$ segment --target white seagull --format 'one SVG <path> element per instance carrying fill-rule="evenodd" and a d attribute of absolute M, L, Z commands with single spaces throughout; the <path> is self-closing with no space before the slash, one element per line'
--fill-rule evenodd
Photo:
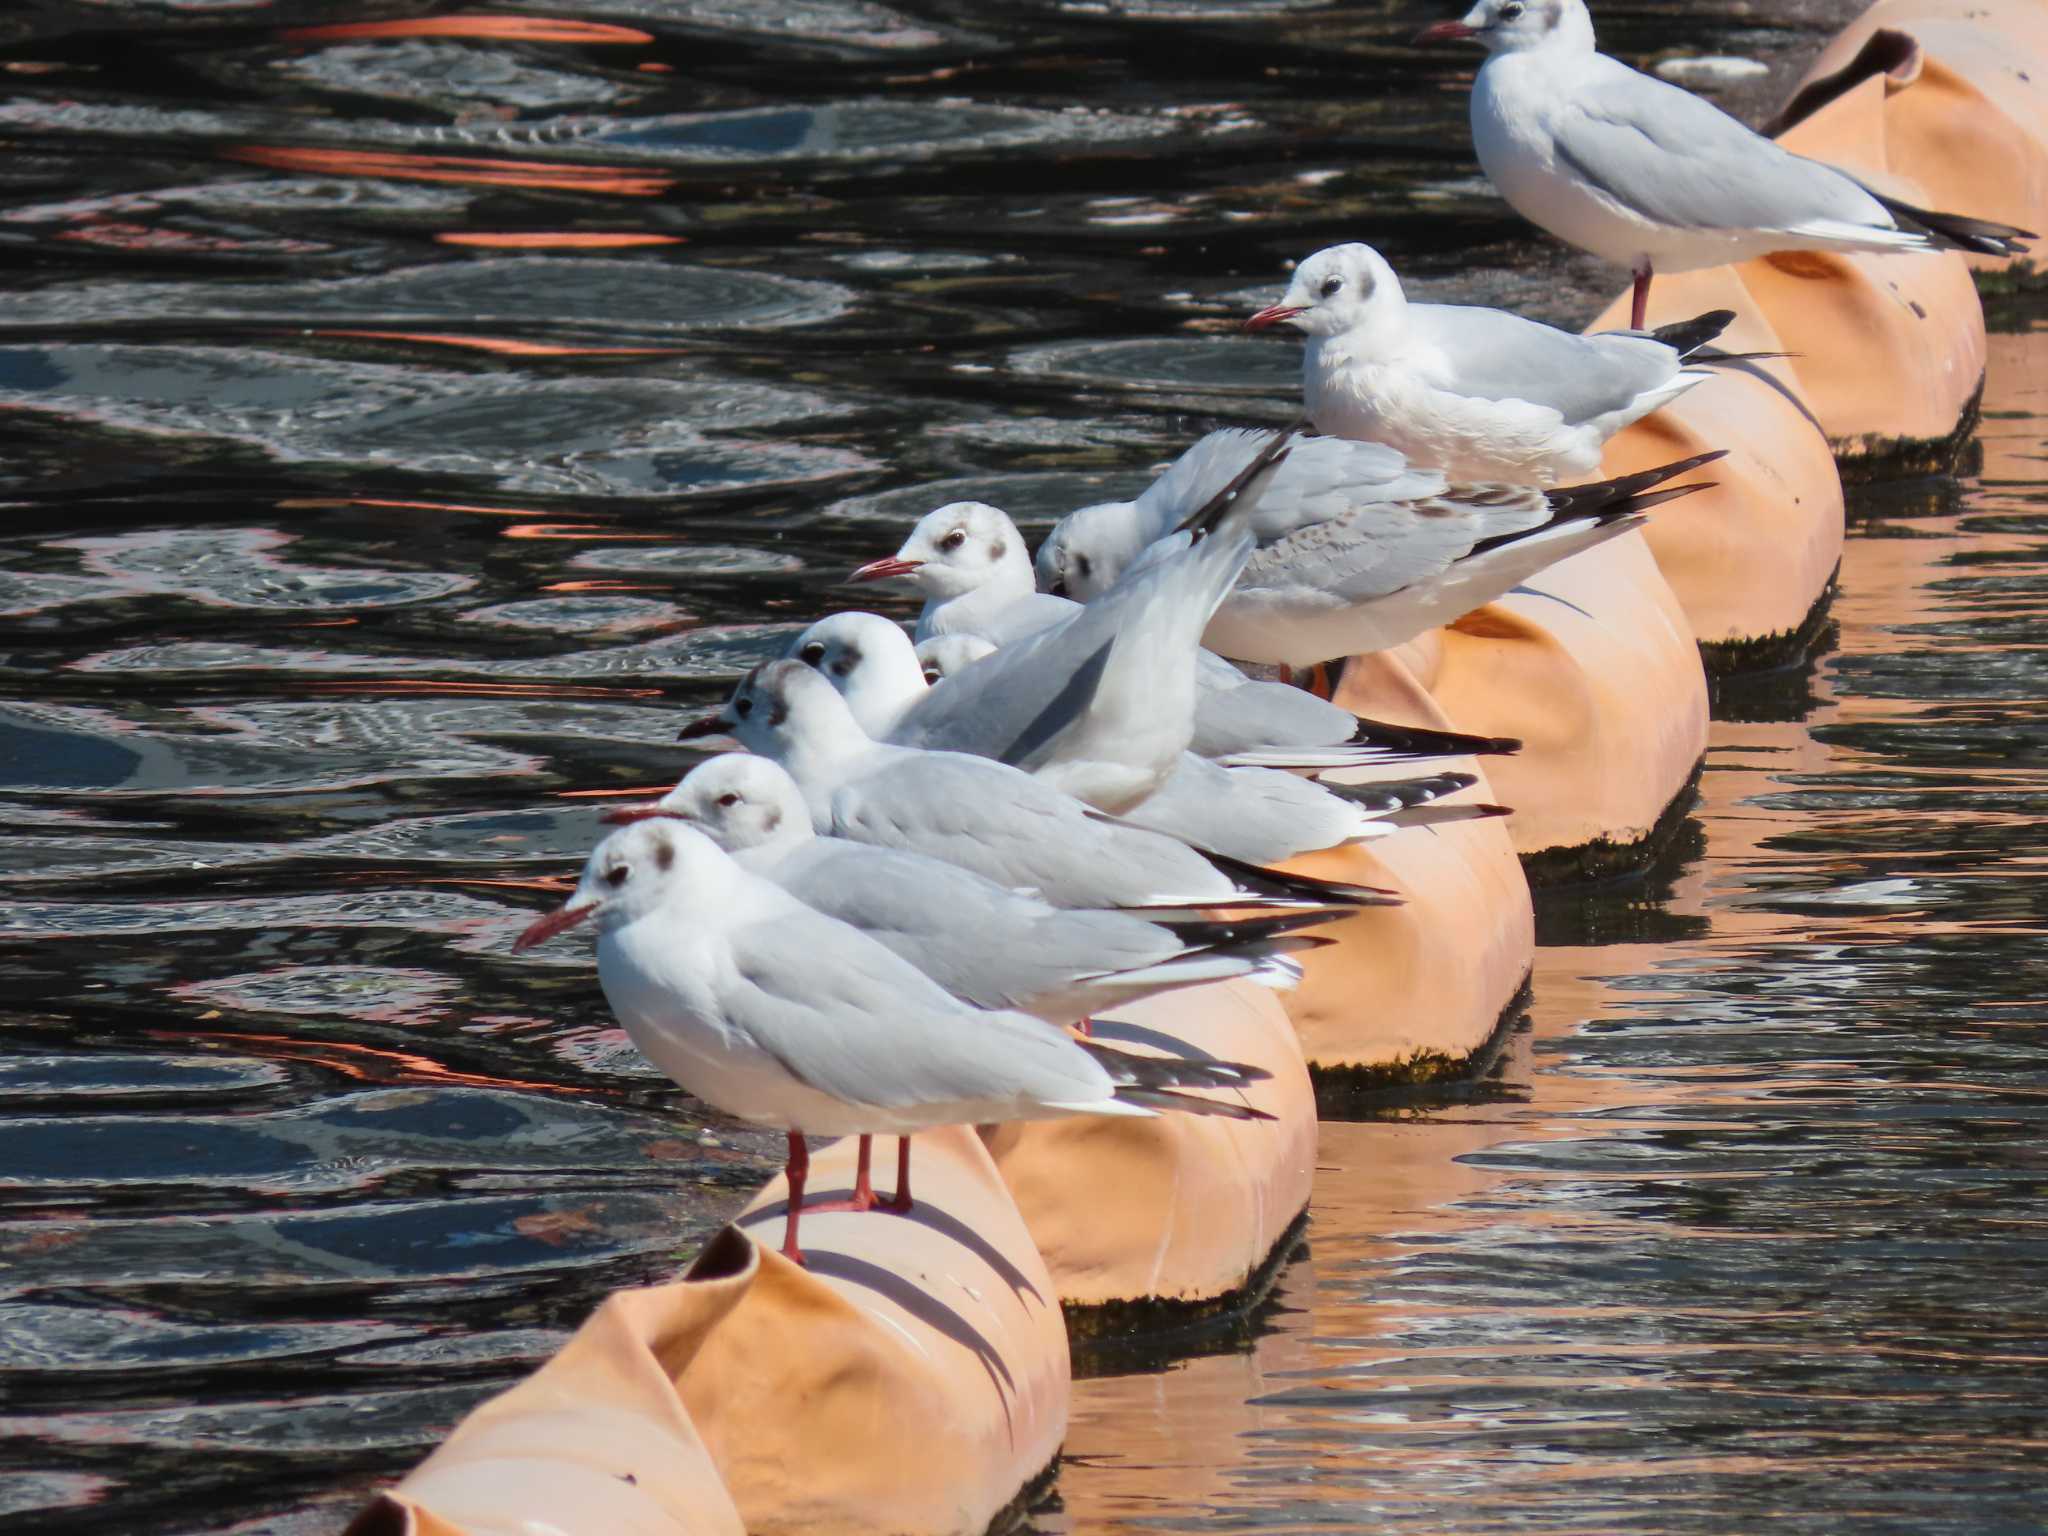
<path fill-rule="evenodd" d="M 1383 891 L 1252 866 L 1107 818 L 1019 769 L 987 758 L 884 744 L 868 736 L 829 681 L 798 661 L 782 660 L 749 672 L 723 710 L 682 728 L 682 739 L 726 733 L 787 769 L 804 795 L 815 831 L 882 846 L 906 848 L 968 868 L 1006 887 L 1025 890 L 1058 907 L 1156 909 L 1198 913 L 1218 907 L 1292 910 L 1341 904 L 1380 905 L 1393 900 Z"/>
<path fill-rule="evenodd" d="M 1414 465 L 1432 467 L 1459 482 L 1496 481 L 1545 486 L 1597 476 L 1606 439 L 1710 376 L 1704 369 L 1686 366 L 1735 316 L 1722 309 L 1648 333 L 1611 332 L 1582 336 L 1488 307 L 1409 302 L 1393 269 L 1370 245 L 1352 243 L 1321 249 L 1298 265 L 1283 299 L 1246 320 L 1248 331 L 1285 324 L 1307 334 L 1302 380 L 1308 416 L 1322 433 L 1390 446 Z"/>
<path fill-rule="evenodd" d="M 1558 489 L 1503 484 L 1441 485 L 1439 493 L 1381 502 L 1366 501 L 1284 533 L 1258 550 L 1204 633 L 1209 646 L 1236 659 L 1297 667 L 1391 647 L 1492 601 L 1557 561 L 1639 526 L 1649 508 L 1706 488 L 1700 483 L 1657 489 L 1663 482 L 1724 456 L 1718 451 L 1610 481 Z M 1071 515 L 1055 528 L 1040 552 L 1040 567 L 1066 588 L 1114 579 L 1126 562 L 1140 557 L 1156 527 L 1141 500 L 1135 503 L 1105 503 Z M 1242 433 L 1214 432 L 1201 444 L 1227 465 L 1248 451 Z M 1335 439 L 1307 439 L 1296 447 L 1303 452 Z"/>
<path fill-rule="evenodd" d="M 1175 838 L 1201 850 L 1256 864 L 1269 864 L 1312 851 L 1393 834 L 1406 824 L 1404 813 L 1476 783 L 1470 774 L 1450 773 L 1403 781 L 1336 787 L 1275 769 L 1222 766 L 1185 752 L 1175 769 L 1153 793 L 1119 813 L 1121 821 Z M 787 653 L 822 674 L 841 695 L 866 734 L 898 745 L 996 756 L 1042 706 L 1030 689 L 1010 690 L 1003 667 L 991 661 L 956 679 L 927 686 L 910 640 L 893 622 L 878 614 L 847 611 L 816 622 L 798 636 Z M 1434 751 L 1407 754 L 1441 756 L 1494 742 L 1417 730 L 1416 739 L 1433 738 Z M 1434 808 L 1432 821 L 1503 815 L 1498 806 L 1474 805 Z M 1383 761 L 1401 762 L 1405 755 L 1389 751 Z"/>
<path fill-rule="evenodd" d="M 907 1134 L 934 1126 L 1059 1117 L 1080 1113 L 1146 1115 L 1165 1108 L 1251 1119 L 1272 1118 L 1244 1104 L 1197 1098 L 1179 1089 L 1240 1086 L 1269 1076 L 1257 1067 L 1134 1056 L 1081 1040 L 1029 1013 L 977 1009 L 962 1003 L 881 944 L 744 870 L 702 833 L 662 818 L 620 829 L 596 846 L 568 902 L 525 929 L 514 948 L 526 949 L 587 919 L 597 921 L 599 977 L 609 1004 L 637 1048 L 688 1092 L 735 1118 L 787 1132 L 789 1197 L 783 1253 L 801 1264 L 797 1235 L 809 1162 L 803 1135 Z M 905 1156 L 893 1206 L 911 1208 Z"/>
<path fill-rule="evenodd" d="M 1104 505 L 1141 508 L 1145 536 L 1118 553 L 1099 579 L 1038 591 L 1021 535 L 1006 514 L 983 503 L 953 503 L 922 518 L 897 555 L 868 563 L 852 573 L 855 580 L 910 578 L 928 595 L 917 632 L 921 644 L 949 635 L 974 635 L 1002 649 L 1073 619 L 1079 597 L 1092 602 L 1109 591 L 1141 550 L 1154 544 L 1235 484 L 1271 440 L 1268 431 L 1212 433 L 1184 453 L 1135 502 Z M 1197 656 L 1194 732 L 1188 749 L 1225 765 L 1310 770 L 1376 765 L 1389 755 L 1513 751 L 1516 742 L 1417 731 L 1353 715 L 1300 688 L 1253 680 L 1210 651 Z M 1249 507 L 1251 531 L 1263 542 L 1303 522 L 1331 517 L 1375 486 L 1390 495 L 1426 496 L 1443 484 L 1440 474 L 1408 470 L 1396 452 L 1377 445 L 1297 436 Z"/>
<path fill-rule="evenodd" d="M 1701 98 L 1597 52 L 1591 18 L 1582 0 L 1480 0 L 1461 20 L 1436 23 L 1419 34 L 1417 42 L 1471 38 L 1488 50 L 1471 95 L 1471 128 L 1477 159 L 1505 200 L 1526 218 L 1572 245 L 1631 268 L 1635 282 L 1631 324 L 1643 328 L 1652 274 L 1713 266 L 1786 250 L 1915 251 L 1959 249 L 1994 255 L 2020 254 L 2031 232 L 1996 223 L 1922 209 L 1875 192 L 1841 169 L 1787 152 Z"/>

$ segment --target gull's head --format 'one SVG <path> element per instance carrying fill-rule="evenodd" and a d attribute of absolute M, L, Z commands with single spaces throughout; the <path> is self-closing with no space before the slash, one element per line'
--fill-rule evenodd
<path fill-rule="evenodd" d="M 800 842 L 814 835 L 807 807 L 796 783 L 779 764 L 752 754 L 730 752 L 698 764 L 657 806 L 662 816 L 690 823 L 728 853 L 775 844 Z"/>
<path fill-rule="evenodd" d="M 1062 518 L 1039 548 L 1036 563 L 1037 580 L 1042 591 L 1087 603 L 1109 588 L 1144 545 L 1134 502 L 1109 502 L 1082 508 Z"/>
<path fill-rule="evenodd" d="M 935 686 L 946 678 L 952 677 L 997 649 L 994 643 L 979 635 L 960 632 L 933 636 L 915 646 L 915 656 L 922 670 L 924 681 L 929 686 Z"/>
<path fill-rule="evenodd" d="M 874 562 L 853 573 L 858 580 L 891 575 L 909 575 L 930 599 L 946 600 L 977 591 L 1012 570 L 1029 568 L 1021 537 L 1011 519 L 999 509 L 981 502 L 956 502 L 938 508 L 921 519 L 892 560 Z"/>
<path fill-rule="evenodd" d="M 1312 336 L 1330 336 L 1346 332 L 1405 305 L 1405 296 L 1393 269 L 1375 249 L 1362 243 L 1349 243 L 1321 249 L 1299 264 L 1281 301 L 1247 319 L 1245 328 L 1257 330 L 1284 323 Z"/>
<path fill-rule="evenodd" d="M 755 668 L 744 677 L 720 713 L 685 729 L 685 735 L 723 733 L 737 740 L 749 751 L 784 762 L 792 751 L 820 744 L 847 733 L 862 735 L 845 702 L 822 675 L 798 661 L 784 659 Z"/>
<path fill-rule="evenodd" d="M 920 665 L 910 638 L 896 623 L 878 614 L 854 611 L 837 614 L 812 624 L 798 636 L 786 655 L 821 673 L 847 702 L 865 730 L 878 737 L 886 735 L 901 714 L 925 691 Z"/>
<path fill-rule="evenodd" d="M 1490 53 L 1518 52 L 1540 47 L 1556 38 L 1582 40 L 1589 50 L 1592 45 L 1592 25 L 1583 0 L 1480 0 L 1461 20 L 1440 22 L 1425 29 L 1415 40 L 1419 43 L 1469 39 L 1482 45 Z"/>
<path fill-rule="evenodd" d="M 665 817 L 640 820 L 608 835 L 591 853 L 575 891 L 563 905 L 530 925 L 514 940 L 514 950 L 524 950 L 585 921 L 595 919 L 601 931 L 609 931 L 652 911 L 685 889 L 700 892 L 706 884 L 718 884 L 730 865 L 718 848 L 700 832 Z"/>

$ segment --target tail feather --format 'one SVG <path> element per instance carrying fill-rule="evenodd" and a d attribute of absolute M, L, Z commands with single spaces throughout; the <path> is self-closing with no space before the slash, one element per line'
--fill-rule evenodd
<path fill-rule="evenodd" d="M 1233 1101 L 1205 1099 L 1164 1089 L 1155 1089 L 1132 1086 L 1116 1088 L 1114 1098 L 1120 1103 L 1158 1110 L 1174 1110 L 1193 1114 L 1249 1120 L 1270 1121 L 1277 1117 L 1251 1106 Z"/>
<path fill-rule="evenodd" d="M 1075 1042 L 1101 1065 L 1117 1086 L 1149 1089 L 1234 1088 L 1270 1079 L 1271 1073 L 1255 1065 L 1213 1060 L 1195 1060 L 1181 1057 L 1137 1055 L 1084 1038 Z"/>
<path fill-rule="evenodd" d="M 1527 538 L 1559 523 L 1589 518 L 1605 525 L 1633 515 L 1672 497 L 1669 493 L 1657 498 L 1649 495 L 1655 488 L 1680 475 L 1725 457 L 1728 450 L 1717 450 L 1610 480 L 1554 489 L 1545 493 L 1552 513 L 1545 525 L 1486 538 L 1473 546 L 1472 555 Z M 1706 486 L 1698 485 L 1677 488 L 1682 495 Z"/>
<path fill-rule="evenodd" d="M 1199 850 L 1212 865 L 1235 881 L 1241 889 L 1257 895 L 1284 896 L 1357 906 L 1401 905 L 1401 899 L 1396 893 L 1379 888 L 1297 874 L 1232 858 L 1209 850 Z"/>
<path fill-rule="evenodd" d="M 2001 223 L 1921 208 L 1890 197 L 1869 187 L 1864 187 L 1901 227 L 1911 232 L 1923 234 L 1938 248 L 1963 250 L 1986 255 L 2011 256 L 2026 254 L 2025 241 L 2040 238 L 2033 232 Z"/>
<path fill-rule="evenodd" d="M 1522 744 L 1518 739 L 1480 736 L 1461 732 L 1395 724 L 1363 717 L 1350 740 L 1355 744 L 1413 756 L 1504 755 L 1519 751 Z"/>
<path fill-rule="evenodd" d="M 1689 320 L 1676 322 L 1652 328 L 1648 334 L 1656 340 L 1674 348 L 1679 354 L 1681 361 L 1689 361 L 1736 319 L 1735 311 L 1727 309 L 1718 309 L 1706 312 Z"/>
<path fill-rule="evenodd" d="M 1236 919 L 1205 917 L 1164 917 L 1146 919 L 1166 929 L 1187 949 L 1224 949 L 1271 940 L 1302 929 L 1341 919 L 1355 910 L 1348 904 L 1334 904 L 1323 908 Z"/>
<path fill-rule="evenodd" d="M 1383 819 L 1389 825 L 1402 828 L 1411 828 L 1452 824 L 1466 821 L 1504 817 L 1513 814 L 1510 807 L 1488 803 L 1472 803 L 1455 805 L 1418 805 L 1400 810 Z"/>

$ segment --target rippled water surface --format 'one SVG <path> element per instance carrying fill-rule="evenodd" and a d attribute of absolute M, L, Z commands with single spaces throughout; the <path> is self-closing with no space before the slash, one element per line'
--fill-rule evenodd
<path fill-rule="evenodd" d="M 978 495 L 1037 520 L 1129 484 L 1211 422 L 1284 416 L 1294 354 L 1230 332 L 1296 256 L 1340 236 L 1373 237 L 1432 290 L 1583 320 L 1611 277 L 1528 238 L 1478 183 L 1462 130 L 1462 61 L 1404 47 L 1430 9 L 1192 0 L 1111 6 L 627 1 L 568 13 L 518 1 L 463 20 L 431 6 L 22 0 L 0 19 L 0 1041 L 0 1524 L 46 1532 L 325 1532 L 481 1397 L 542 1358 L 607 1288 L 664 1277 L 772 1163 L 773 1139 L 703 1117 L 624 1045 L 575 951 L 508 952 L 589 846 L 607 800 L 671 782 L 688 763 L 673 730 L 802 619 L 861 597 L 838 580 L 936 501 Z M 1084 1384 L 1048 1529 L 1805 1530 L 2034 1531 L 2048 1374 L 2040 837 L 2046 338 L 2024 303 L 1998 310 L 1980 471 L 1862 493 L 1832 639 L 1811 668 L 1726 688 L 1688 850 L 1650 883 L 1549 900 L 1533 1018 L 1485 1101 L 1326 1130 L 1312 1241 L 1249 1345 Z M 1796 53 L 1819 34 L 1717 5 L 1602 7 L 1612 45 Z"/>

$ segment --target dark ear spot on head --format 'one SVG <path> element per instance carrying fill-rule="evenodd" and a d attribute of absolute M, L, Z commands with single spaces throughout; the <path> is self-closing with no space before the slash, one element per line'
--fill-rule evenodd
<path fill-rule="evenodd" d="M 772 703 L 767 719 L 768 725 L 772 728 L 781 726 L 788 719 L 788 712 L 785 703 L 778 699 Z"/>
<path fill-rule="evenodd" d="M 654 856 L 659 869 L 665 872 L 672 868 L 675 858 L 675 848 L 667 836 L 657 836 L 654 840 Z"/>
<path fill-rule="evenodd" d="M 784 814 L 780 807 L 771 806 L 767 808 L 763 823 L 764 831 L 771 833 L 778 829 Z"/>
<path fill-rule="evenodd" d="M 991 546 L 991 559 L 1000 560 L 1004 557 L 1007 548 L 1006 541 L 998 536 Z"/>

